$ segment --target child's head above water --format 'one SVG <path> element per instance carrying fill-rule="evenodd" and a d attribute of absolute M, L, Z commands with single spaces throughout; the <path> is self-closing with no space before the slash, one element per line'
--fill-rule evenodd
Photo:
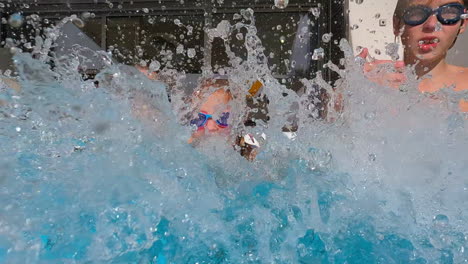
<path fill-rule="evenodd" d="M 462 4 L 466 7 L 468 7 L 468 0 L 454 0 L 446 1 L 428 0 L 398 0 L 397 5 L 395 9 L 394 15 L 397 16 L 401 17 L 403 14 L 403 12 L 408 6 L 413 5 L 428 5 L 432 3 L 430 2 L 442 2 L 455 3 L 457 2 Z"/>
<path fill-rule="evenodd" d="M 193 118 L 190 122 L 190 124 L 197 127 L 196 131 L 194 132 L 189 140 L 189 144 L 200 140 L 207 136 L 219 134 L 229 136 L 229 124 L 230 108 L 229 104 L 232 100 L 232 95 L 228 87 L 228 81 L 219 79 L 217 80 L 213 79 L 209 79 L 201 82 L 198 89 L 193 94 L 191 99 L 192 105 L 195 109 L 193 110 L 196 112 Z"/>
<path fill-rule="evenodd" d="M 250 134 L 242 135 L 235 135 L 235 140 L 231 134 L 232 117 L 230 104 L 233 99 L 232 93 L 229 89 L 229 81 L 221 79 L 210 79 L 202 81 L 198 89 L 193 94 L 191 99 L 192 103 L 196 109 L 197 115 L 191 120 L 190 124 L 197 127 L 188 142 L 198 145 L 203 144 L 204 140 L 208 139 L 214 136 L 220 136 L 226 138 L 226 141 L 240 149 L 240 154 L 250 161 L 255 158 L 259 145 L 255 138 Z"/>
<path fill-rule="evenodd" d="M 228 87 L 228 80 L 206 80 L 201 83 L 200 88 L 195 91 L 192 97 L 192 101 L 195 101 L 195 106 L 197 109 L 198 115 L 195 119 L 191 120 L 191 124 L 197 126 L 199 130 L 207 130 L 210 132 L 216 132 L 228 128 L 228 121 L 230 112 L 230 108 L 229 104 L 232 99 L 232 95 Z M 203 100 L 204 97 L 204 93 L 210 93 L 207 97 Z M 204 101 L 196 102 L 201 100 Z"/>
<path fill-rule="evenodd" d="M 404 59 L 407 64 L 414 64 L 418 62 L 423 65 L 426 64 L 437 63 L 444 59 L 448 51 L 454 44 L 459 34 L 464 33 L 466 24 L 466 18 L 462 15 L 466 13 L 466 7 L 468 4 L 468 0 L 399 0 L 394 13 L 394 32 L 395 36 L 400 36 L 404 47 Z"/>

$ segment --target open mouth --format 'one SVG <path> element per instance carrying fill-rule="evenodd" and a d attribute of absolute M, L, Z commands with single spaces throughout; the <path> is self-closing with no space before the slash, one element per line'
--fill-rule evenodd
<path fill-rule="evenodd" d="M 420 40 L 419 40 L 418 44 L 421 51 L 424 52 L 429 52 L 433 50 L 437 47 L 438 43 L 440 43 L 440 38 L 430 37 L 428 38 L 424 38 Z"/>
<path fill-rule="evenodd" d="M 437 38 L 433 38 L 431 39 L 423 39 L 419 41 L 419 45 L 422 46 L 420 45 L 425 45 L 436 44 L 440 42 L 441 41 Z"/>

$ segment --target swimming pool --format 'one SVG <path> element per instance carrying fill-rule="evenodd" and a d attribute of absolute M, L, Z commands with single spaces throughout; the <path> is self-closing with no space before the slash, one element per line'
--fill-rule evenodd
<path fill-rule="evenodd" d="M 293 102 L 300 102 L 299 109 L 305 111 L 307 95 L 281 95 L 284 88 L 266 72 L 269 68 L 260 62 L 241 64 L 232 75 L 242 81 L 243 73 L 257 66 L 269 88 L 264 92 L 270 97 L 269 123 L 252 128 L 252 133 L 267 134 L 255 163 L 246 161 L 228 144 L 217 137 L 198 150 L 185 143 L 191 129 L 179 124 L 163 84 L 150 81 L 131 68 L 120 65 L 110 65 L 95 78 L 100 81 L 98 89 L 92 80 L 83 81 L 75 70 L 73 61 L 53 69 L 27 54 L 18 54 L 15 58 L 23 89 L 17 93 L 5 88 L 1 96 L 8 103 L 1 108 L 0 126 L 1 158 L 0 196 L 2 211 L 0 219 L 0 263 L 377 263 L 461 263 L 467 261 L 466 244 L 467 158 L 464 154 L 468 144 L 466 117 L 444 103 L 412 91 L 383 90 L 365 81 L 352 65 L 344 71 L 346 110 L 335 122 L 311 119 L 299 112 L 299 129 L 293 139 L 288 138 L 281 131 Z M 134 99 L 143 93 L 157 115 L 149 120 L 133 113 Z M 307 82 L 311 85 L 327 85 L 316 79 Z M 254 46 L 259 44 L 252 34 L 248 39 Z M 258 55 L 258 50 L 250 49 L 251 54 Z"/>

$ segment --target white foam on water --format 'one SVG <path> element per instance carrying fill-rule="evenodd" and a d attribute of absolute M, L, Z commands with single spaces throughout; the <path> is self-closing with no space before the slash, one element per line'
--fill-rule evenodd
<path fill-rule="evenodd" d="M 189 105 L 177 70 L 165 71 L 176 79 L 169 104 L 166 84 L 149 80 L 132 67 L 110 63 L 111 59 L 100 53 L 107 66 L 97 77 L 99 89 L 90 81 L 83 81 L 76 70 L 80 62 L 74 55 L 51 70 L 44 55 L 39 61 L 26 54 L 18 54 L 15 59 L 22 88 L 18 93 L 2 87 L 2 97 L 7 102 L 1 109 L 2 164 L 0 197 L 7 212 L 0 219 L 0 261 L 3 253 L 10 264 L 25 260 L 44 264 L 48 259 L 74 261 L 78 263 L 93 261 L 115 263 L 138 259 L 166 259 L 175 263 L 195 261 L 238 263 L 266 262 L 289 263 L 311 260 L 321 263 L 362 262 L 376 257 L 390 263 L 426 260 L 429 264 L 451 258 L 456 264 L 468 259 L 465 252 L 467 180 L 467 116 L 456 109 L 461 93 L 455 93 L 449 88 L 433 95 L 418 93 L 417 82 L 411 82 L 401 90 L 378 86 L 364 77 L 347 44 L 342 42 L 346 62 L 344 70 L 328 64 L 343 77 L 339 85 L 333 88 L 318 75 L 314 80 L 302 80 L 308 90 L 301 95 L 287 89 L 273 77 L 252 18 L 251 24 L 223 22 L 208 33 L 226 40 L 227 53 L 231 64 L 225 71 L 233 97 L 230 141 L 220 136 L 207 137 L 194 147 L 186 143 L 193 129 L 180 120 L 189 118 L 216 87 L 202 91 L 199 101 Z M 268 122 L 258 120 L 257 127 L 244 127 L 247 88 L 254 79 L 264 83 L 263 93 L 268 97 Z M 256 160 L 250 163 L 239 155 L 231 142 L 240 132 L 266 136 Z M 248 57 L 243 61 L 229 50 L 228 39 L 235 36 L 238 28 L 246 28 L 244 39 Z M 330 97 L 327 119 L 318 118 L 315 98 L 311 92 L 314 87 L 325 89 Z M 289 139 L 281 130 L 292 116 L 298 120 L 298 131 Z M 334 111 L 334 105 L 342 101 L 344 111 Z M 203 77 L 213 78 L 208 66 Z M 366 248 L 358 255 L 352 253 L 359 247 Z M 249 10 L 240 13 L 252 17 Z"/>

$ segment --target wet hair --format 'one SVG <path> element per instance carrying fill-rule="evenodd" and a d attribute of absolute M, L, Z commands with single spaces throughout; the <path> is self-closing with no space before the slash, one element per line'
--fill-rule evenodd
<path fill-rule="evenodd" d="M 402 17 L 403 13 L 407 6 L 410 0 L 398 0 L 397 5 L 395 9 L 394 15 L 397 19 L 398 18 Z M 468 0 L 463 0 L 463 3 L 466 8 L 468 8 Z"/>
<path fill-rule="evenodd" d="M 408 3 L 408 0 L 398 0 L 394 13 L 394 17 L 397 18 L 401 18 L 403 15 L 404 10 L 406 7 Z"/>
<path fill-rule="evenodd" d="M 198 86 L 190 95 L 184 96 L 183 101 L 184 103 L 179 110 L 181 112 L 186 112 L 179 121 L 183 124 L 188 125 L 193 117 L 199 112 L 199 108 L 203 102 L 201 101 L 208 91 L 208 90 L 213 89 L 211 94 L 218 93 L 225 93 L 225 99 L 229 101 L 233 100 L 233 95 L 229 87 L 229 81 L 225 79 L 205 78 L 205 77 L 199 80 Z"/>
<path fill-rule="evenodd" d="M 213 93 L 220 92 L 221 92 L 222 89 L 227 95 L 229 100 L 233 99 L 232 98 L 232 94 L 229 88 L 229 81 L 225 79 L 224 79 L 203 78 L 205 79 L 200 80 L 200 82 L 198 88 L 194 90 L 190 99 L 191 103 L 194 99 L 198 100 L 202 98 L 203 93 L 210 89 L 217 88 L 219 89 L 214 90 Z"/>

